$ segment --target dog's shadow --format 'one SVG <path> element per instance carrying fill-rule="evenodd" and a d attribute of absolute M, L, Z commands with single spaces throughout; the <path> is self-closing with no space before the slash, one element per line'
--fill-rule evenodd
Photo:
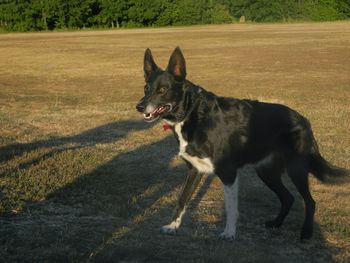
<path fill-rule="evenodd" d="M 153 125 L 141 121 L 133 120 L 128 120 L 124 121 L 114 122 L 106 124 L 84 131 L 81 133 L 76 135 L 61 137 L 53 137 L 28 143 L 15 143 L 0 147 L 0 162 L 7 162 L 26 153 L 36 151 L 42 149 L 50 149 L 45 153 L 27 162 L 19 164 L 21 169 L 25 169 L 40 162 L 40 161 L 51 157 L 59 152 L 70 150 L 77 150 L 85 147 L 94 146 L 97 144 L 114 143 L 124 137 L 129 133 L 133 131 L 141 130 L 152 127 Z"/>
<path fill-rule="evenodd" d="M 74 181 L 50 193 L 45 200 L 38 202 L 27 202 L 22 211 L 15 215 L 5 214 L 0 218 L 1 223 L 0 232 L 0 244 L 4 245 L 0 256 L 9 261 L 20 261 L 26 258 L 34 258 L 38 260 L 69 261 L 73 259 L 87 259 L 91 253 L 98 250 L 103 242 L 124 229 L 133 229 L 137 222 L 149 217 L 144 211 L 149 206 L 152 211 L 152 206 L 171 193 L 184 181 L 185 169 L 182 165 L 171 168 L 169 164 L 176 151 L 176 141 L 171 135 L 157 142 L 141 146 L 131 151 L 127 151 L 120 154 L 91 171 L 80 176 Z M 9 161 L 29 152 L 49 148 L 47 153 L 27 163 L 20 164 L 23 170 L 55 155 L 60 152 L 70 150 L 77 154 L 81 148 L 90 147 L 102 143 L 114 143 L 132 132 L 149 129 L 154 124 L 146 124 L 142 121 L 124 121 L 103 125 L 74 136 L 54 138 L 25 144 L 13 144 L 0 148 L 2 162 Z M 32 246 L 42 248 L 43 254 L 33 251 Z M 9 249 L 6 244 L 17 243 L 21 245 Z M 6 197 L 6 192 L 0 194 L 1 199 Z M 3 173 L 2 177 L 11 176 L 11 174 Z"/>

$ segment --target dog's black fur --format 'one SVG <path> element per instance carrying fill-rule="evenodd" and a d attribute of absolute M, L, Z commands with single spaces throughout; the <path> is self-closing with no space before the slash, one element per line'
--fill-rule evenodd
<path fill-rule="evenodd" d="M 171 56 L 167 69 L 162 71 L 154 62 L 150 49 L 146 50 L 144 59 L 145 87 L 145 95 L 137 105 L 137 111 L 145 113 L 145 120 L 152 121 L 159 117 L 171 124 L 175 135 L 174 126 L 179 123 L 183 123 L 181 132 L 183 137 L 188 143 L 186 147 L 186 154 L 202 158 L 209 158 L 215 168 L 214 172 L 226 186 L 233 184 L 236 178 L 237 170 L 247 164 L 257 163 L 267 157 L 268 161 L 262 162 L 256 169 L 258 175 L 262 180 L 278 197 L 281 203 L 281 210 L 274 220 L 266 222 L 266 227 L 280 227 L 294 201 L 292 194 L 283 186 L 281 179 L 281 175 L 285 170 L 305 201 L 305 219 L 301 234 L 302 240 L 312 237 L 315 202 L 310 194 L 308 182 L 308 173 L 312 173 L 317 178 L 323 182 L 328 176 L 346 174 L 347 170 L 330 165 L 320 154 L 308 120 L 300 114 L 284 105 L 267 103 L 256 101 L 222 97 L 217 96 L 186 80 L 186 70 L 185 61 L 180 49 L 176 48 Z M 174 221 L 178 216 L 190 198 L 199 181 L 200 174 L 192 164 L 187 161 L 190 170 L 189 175 L 174 216 Z"/>

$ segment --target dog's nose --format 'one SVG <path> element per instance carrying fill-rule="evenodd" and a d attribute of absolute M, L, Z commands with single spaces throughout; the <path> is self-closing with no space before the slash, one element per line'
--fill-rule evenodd
<path fill-rule="evenodd" d="M 144 112 L 145 108 L 145 106 L 143 102 L 144 101 L 140 101 L 136 106 L 137 111 L 142 112 Z"/>

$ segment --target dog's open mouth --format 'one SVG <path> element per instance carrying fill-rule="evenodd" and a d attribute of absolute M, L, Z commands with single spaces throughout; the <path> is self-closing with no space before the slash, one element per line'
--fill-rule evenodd
<path fill-rule="evenodd" d="M 147 113 L 144 113 L 144 120 L 148 122 L 150 122 L 154 121 L 159 118 L 161 114 L 163 114 L 172 110 L 172 105 L 170 104 L 167 104 L 159 106 L 156 109 L 151 112 Z"/>

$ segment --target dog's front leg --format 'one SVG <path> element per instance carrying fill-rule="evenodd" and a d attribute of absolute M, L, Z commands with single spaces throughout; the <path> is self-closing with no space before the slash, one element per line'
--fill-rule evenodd
<path fill-rule="evenodd" d="M 186 181 L 181 194 L 178 200 L 176 208 L 171 223 L 162 227 L 161 230 L 164 233 L 175 235 L 178 228 L 180 227 L 183 215 L 185 214 L 185 212 L 188 202 L 191 198 L 191 197 L 198 185 L 202 176 L 201 174 L 196 171 L 193 167 L 188 173 Z"/>
<path fill-rule="evenodd" d="M 236 228 L 237 220 L 239 215 L 238 208 L 238 175 L 235 179 L 234 183 L 230 185 L 224 185 L 224 197 L 225 201 L 226 219 L 226 226 L 224 232 L 219 235 L 220 239 L 228 240 L 230 241 L 234 240 L 236 233 Z"/>

